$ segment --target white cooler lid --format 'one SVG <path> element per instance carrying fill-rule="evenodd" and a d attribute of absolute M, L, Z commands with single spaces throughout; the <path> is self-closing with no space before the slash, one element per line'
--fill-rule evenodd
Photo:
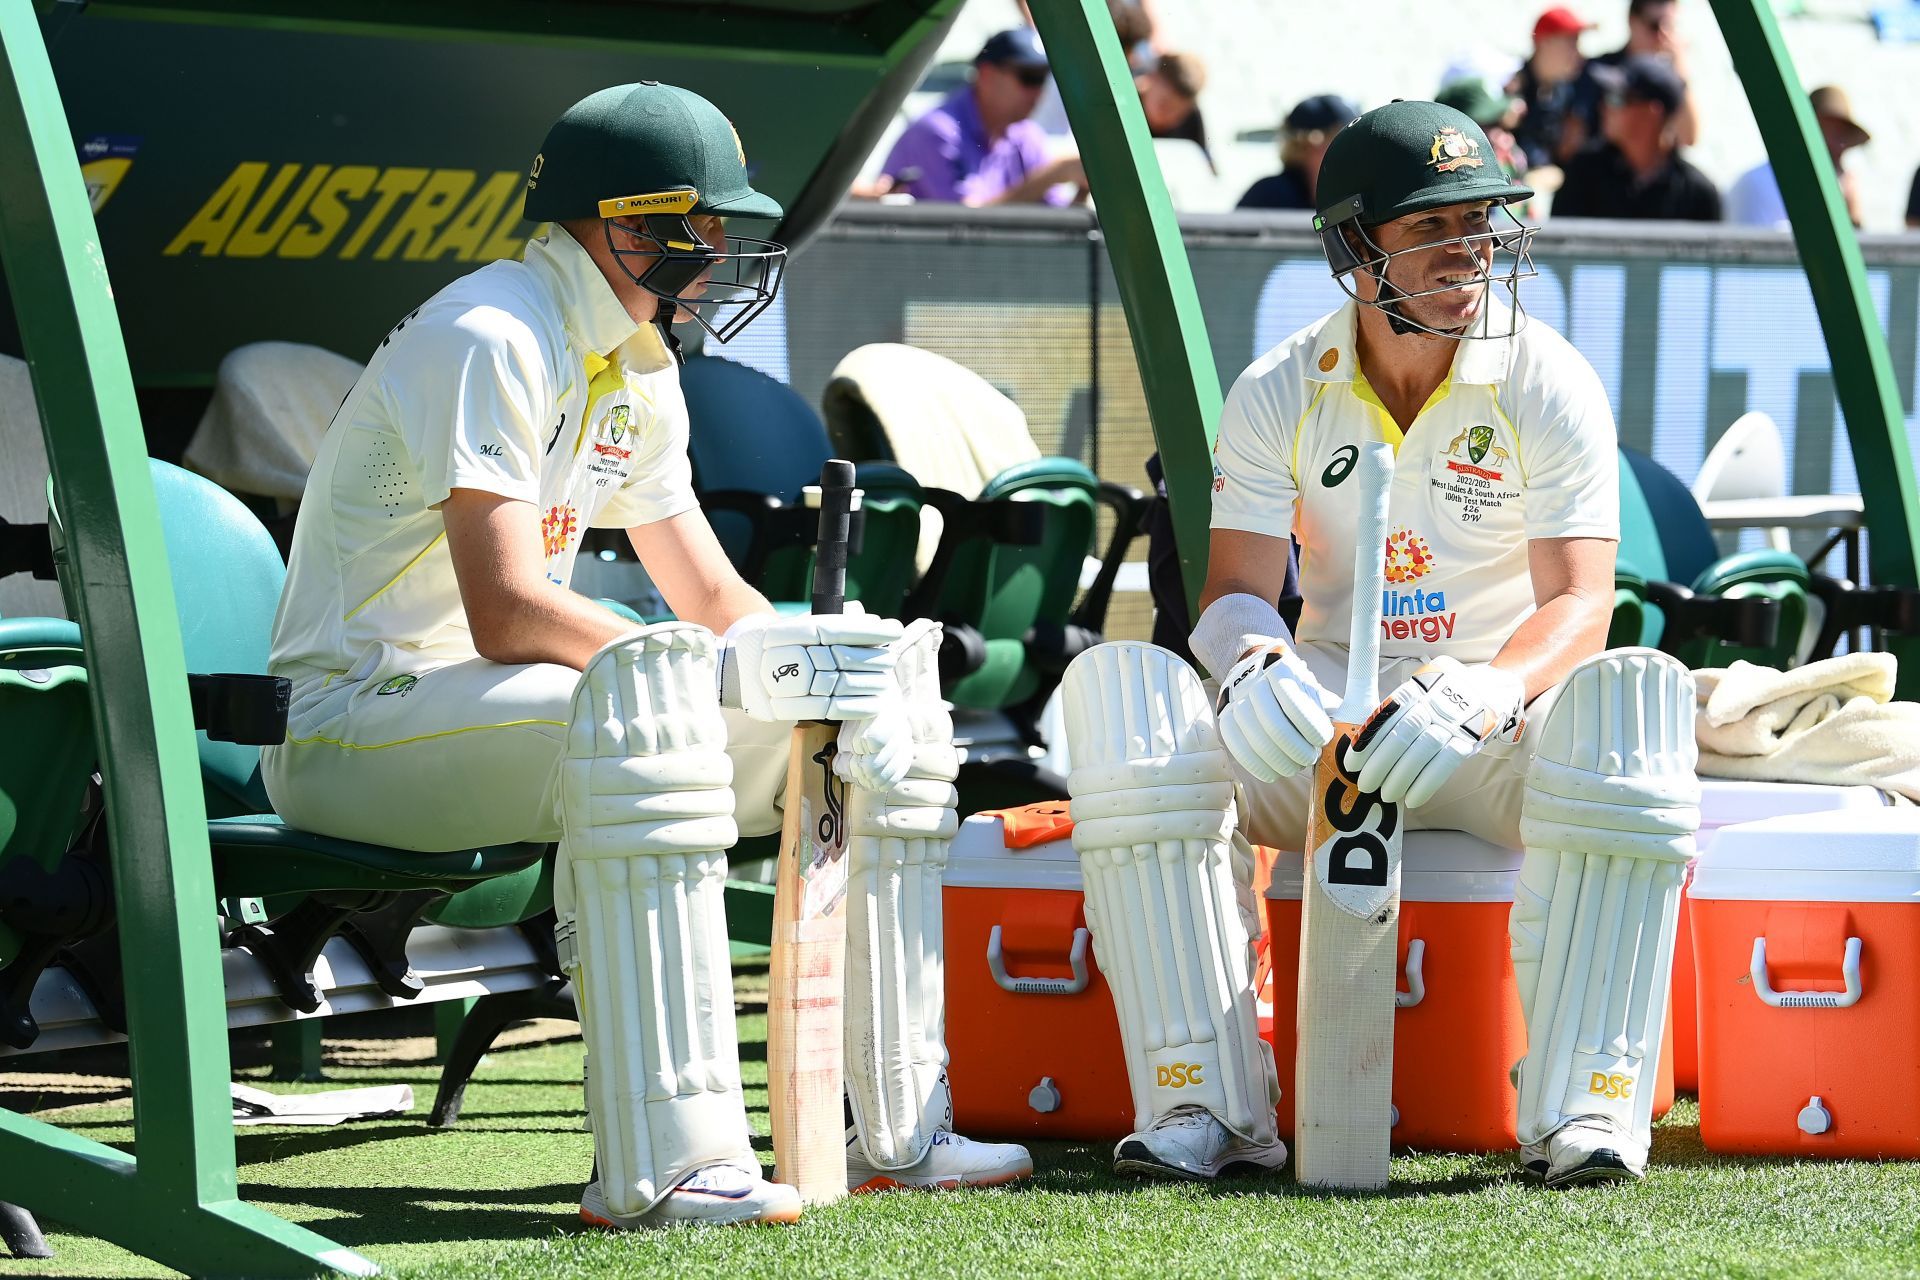
<path fill-rule="evenodd" d="M 1711 848 L 1696 863 L 1689 894 L 1692 898 L 1782 901 L 1920 902 L 1920 807 L 1902 805 L 1871 809 L 1852 809 L 1775 817 L 1721 827 Z"/>
<path fill-rule="evenodd" d="M 1002 818 L 987 814 L 976 814 L 963 821 L 951 846 L 943 885 L 970 888 L 1032 888 L 1081 892 L 1083 888 L 1078 856 L 1069 837 L 1022 849 L 1006 848 Z"/>
<path fill-rule="evenodd" d="M 1702 787 L 1700 845 L 1703 852 L 1711 843 L 1720 827 L 1786 815 L 1861 809 L 1878 810 L 1888 806 L 1886 794 L 1866 785 L 1844 786 L 1703 778 L 1699 779 Z"/>
<path fill-rule="evenodd" d="M 1402 900 L 1425 902 L 1511 902 L 1522 857 L 1521 851 L 1500 847 L 1463 832 L 1419 829 L 1405 834 L 1402 853 Z M 1304 858 L 1297 854 L 1283 854 L 1276 866 L 1266 896 L 1271 899 L 1299 900 L 1302 890 Z"/>

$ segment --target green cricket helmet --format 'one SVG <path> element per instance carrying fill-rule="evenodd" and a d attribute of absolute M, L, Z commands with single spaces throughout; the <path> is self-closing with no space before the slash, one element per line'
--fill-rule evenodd
<path fill-rule="evenodd" d="M 782 206 L 751 186 L 742 142 L 732 124 L 712 103 L 690 91 L 651 80 L 605 88 L 575 103 L 552 126 L 528 173 L 524 215 L 535 222 L 601 218 L 610 251 L 632 280 L 663 301 L 659 321 L 670 322 L 677 308 L 690 315 L 721 343 L 731 339 L 774 300 L 784 267 L 786 247 L 773 241 L 726 235 L 719 244 L 707 244 L 691 225 L 693 215 L 778 219 Z M 681 296 L 699 284 L 695 296 Z"/>
<path fill-rule="evenodd" d="M 1469 249 L 1485 285 L 1501 284 L 1510 291 L 1516 328 L 1522 315 L 1517 298 L 1517 281 L 1535 276 L 1529 251 L 1535 228 L 1514 217 L 1510 206 L 1531 199 L 1534 190 L 1508 176 L 1482 128 L 1460 110 L 1435 102 L 1397 100 L 1360 116 L 1334 136 L 1325 153 L 1317 182 L 1315 228 L 1334 276 L 1351 298 L 1386 312 L 1396 332 L 1425 332 L 1453 338 L 1506 335 L 1432 329 L 1406 317 L 1401 306 L 1407 299 L 1449 292 L 1455 285 L 1406 293 L 1388 281 L 1392 259 L 1453 243 Z M 1483 202 L 1490 204 L 1487 232 L 1442 239 L 1387 252 L 1376 243 L 1368 230 L 1401 217 L 1447 206 Z M 1379 285 L 1374 299 L 1359 298 L 1351 277 L 1365 271 Z"/>

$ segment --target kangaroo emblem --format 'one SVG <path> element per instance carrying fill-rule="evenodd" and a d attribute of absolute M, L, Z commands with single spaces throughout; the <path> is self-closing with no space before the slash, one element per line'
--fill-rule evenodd
<path fill-rule="evenodd" d="M 1471 428 L 1463 428 L 1461 432 L 1452 439 L 1446 451 L 1449 456 L 1457 456 L 1462 445 L 1467 441 Z"/>

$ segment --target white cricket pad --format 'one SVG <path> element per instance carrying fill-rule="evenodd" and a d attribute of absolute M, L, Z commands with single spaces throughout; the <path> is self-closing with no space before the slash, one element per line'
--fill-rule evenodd
<path fill-rule="evenodd" d="M 1518 1136 L 1523 1143 L 1539 1142 L 1576 1115 L 1602 1115 L 1615 1119 L 1638 1149 L 1629 1155 L 1643 1163 L 1650 1134 L 1654 1067 L 1664 1031 L 1681 884 L 1699 823 L 1693 677 L 1681 663 L 1653 649 L 1611 650 L 1583 663 L 1569 675 L 1547 715 L 1527 780 L 1521 824 L 1525 853 L 1510 924 L 1511 945 L 1529 1043 L 1519 1071 Z"/>
<path fill-rule="evenodd" d="M 554 880 L 561 957 L 574 986 L 587 1048 L 587 1101 L 605 1204 L 617 1216 L 644 1213 L 695 1168 L 724 1161 L 756 1174 L 759 1167 L 750 1144 L 740 1079 L 723 890 L 727 851 L 736 837 L 724 725 L 718 706 L 714 637 L 703 628 L 675 623 L 649 627 L 605 648 L 589 663 L 576 689 L 559 789 L 563 833 Z"/>
<path fill-rule="evenodd" d="M 922 620 L 907 627 L 896 668 L 913 731 L 913 764 L 904 780 L 884 792 L 848 787 L 848 869 L 845 1048 L 846 1085 L 857 1131 L 868 1163 L 877 1169 L 901 1169 L 922 1160 L 937 1133 L 952 1124 L 944 1027 L 942 877 L 957 826 L 958 755 L 953 745 L 951 717 L 940 695 L 938 660 L 940 624 Z"/>
<path fill-rule="evenodd" d="M 1251 895 L 1239 892 L 1232 839 L 1236 822 L 1233 775 L 1199 677 L 1175 655 L 1143 642 L 1115 642 L 1093 647 L 1070 663 L 1063 680 L 1067 732 L 1075 767 L 1069 779 L 1075 843 L 1085 880 L 1087 921 L 1115 1000 L 1139 1130 L 1182 1105 L 1202 1105 L 1232 1132 L 1255 1143 L 1274 1142 L 1279 1088 L 1270 1048 L 1258 1035 L 1252 976 Z"/>

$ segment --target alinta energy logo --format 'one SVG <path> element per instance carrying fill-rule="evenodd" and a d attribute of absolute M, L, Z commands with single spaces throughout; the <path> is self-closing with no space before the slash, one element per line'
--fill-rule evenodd
<path fill-rule="evenodd" d="M 1436 567 L 1428 542 L 1410 529 L 1400 528 L 1389 535 L 1385 547 L 1385 579 L 1387 586 L 1382 599 L 1382 638 L 1390 640 L 1417 639 L 1430 644 L 1452 637 L 1457 615 L 1448 611 L 1444 590 L 1423 590 L 1416 584 Z"/>
<path fill-rule="evenodd" d="M 551 507 L 540 522 L 545 556 L 549 559 L 556 557 L 567 547 L 578 527 L 577 514 L 573 506 L 564 504 Z"/>

